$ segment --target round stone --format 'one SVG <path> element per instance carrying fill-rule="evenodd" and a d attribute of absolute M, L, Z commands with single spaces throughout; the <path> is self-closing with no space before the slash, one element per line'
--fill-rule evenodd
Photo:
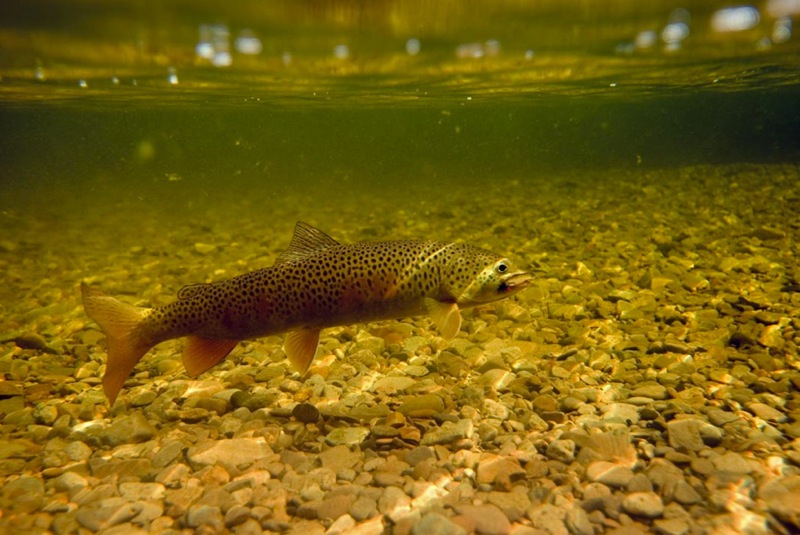
<path fill-rule="evenodd" d="M 623 500 L 622 505 L 623 509 L 629 514 L 636 516 L 640 516 L 648 518 L 656 518 L 662 515 L 664 511 L 664 505 L 660 497 L 655 492 L 635 492 L 627 495 Z"/>

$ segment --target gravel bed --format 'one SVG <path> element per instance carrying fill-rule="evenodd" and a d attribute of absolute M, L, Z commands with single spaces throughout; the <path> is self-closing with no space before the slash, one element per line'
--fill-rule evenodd
<path fill-rule="evenodd" d="M 800 530 L 800 263 L 800 167 L 787 164 L 626 171 L 542 179 L 506 178 L 478 187 L 415 187 L 402 198 L 363 193 L 336 204 L 308 195 L 218 200 L 110 199 L 94 212 L 64 202 L 59 208 L 3 212 L 0 265 L 5 281 L 0 290 L 0 531 L 8 533 L 191 533 L 579 535 L 601 534 L 794 533 Z M 104 368 L 104 337 L 81 310 L 78 286 L 83 279 L 142 307 L 168 302 L 183 284 L 220 279 L 270 264 L 288 242 L 296 219 L 306 220 L 344 242 L 397 238 L 459 239 L 513 256 L 537 276 L 532 287 L 513 299 L 467 312 L 459 337 L 445 342 L 425 317 L 324 330 L 319 355 L 306 377 L 293 372 L 282 357 L 280 336 L 243 342 L 221 365 L 191 381 L 180 365 L 182 341 L 162 343 L 141 361 L 112 408 L 99 387 Z"/>

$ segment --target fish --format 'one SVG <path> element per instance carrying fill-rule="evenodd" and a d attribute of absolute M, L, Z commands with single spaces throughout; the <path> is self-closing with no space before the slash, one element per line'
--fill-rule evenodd
<path fill-rule="evenodd" d="M 182 359 L 188 375 L 195 378 L 222 361 L 239 342 L 287 332 L 283 348 L 290 363 L 302 376 L 307 372 L 317 352 L 321 330 L 330 327 L 428 315 L 445 339 L 455 338 L 461 327 L 461 309 L 505 299 L 528 287 L 533 279 L 530 273 L 516 269 L 509 258 L 463 243 L 419 240 L 380 241 L 341 244 L 319 229 L 301 221 L 296 223 L 289 247 L 277 257 L 274 265 L 217 282 L 193 284 L 181 288 L 173 302 L 153 308 L 142 308 L 123 302 L 82 281 L 81 290 L 84 310 L 106 335 L 107 359 L 102 385 L 110 404 L 114 404 L 127 378 L 146 353 L 160 342 L 187 337 Z"/>

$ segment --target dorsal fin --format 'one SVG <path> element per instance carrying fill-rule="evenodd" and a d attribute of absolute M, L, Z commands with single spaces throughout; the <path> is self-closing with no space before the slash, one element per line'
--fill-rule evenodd
<path fill-rule="evenodd" d="M 184 286 L 178 291 L 177 296 L 179 300 L 192 298 L 199 294 L 205 287 L 210 285 L 206 283 L 197 283 Z"/>
<path fill-rule="evenodd" d="M 330 247 L 339 245 L 338 242 L 320 230 L 299 220 L 296 224 L 293 237 L 286 251 L 280 254 L 275 263 L 276 265 L 282 263 L 301 260 L 313 254 Z"/>

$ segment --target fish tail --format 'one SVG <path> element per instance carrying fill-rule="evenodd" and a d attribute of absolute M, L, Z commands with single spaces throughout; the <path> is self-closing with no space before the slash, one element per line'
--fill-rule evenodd
<path fill-rule="evenodd" d="M 82 282 L 81 289 L 84 308 L 88 316 L 98 324 L 107 338 L 107 360 L 106 371 L 103 377 L 103 389 L 112 407 L 125 381 L 137 363 L 154 344 L 143 338 L 141 331 L 142 322 L 147 315 L 147 310 L 124 303 Z"/>

